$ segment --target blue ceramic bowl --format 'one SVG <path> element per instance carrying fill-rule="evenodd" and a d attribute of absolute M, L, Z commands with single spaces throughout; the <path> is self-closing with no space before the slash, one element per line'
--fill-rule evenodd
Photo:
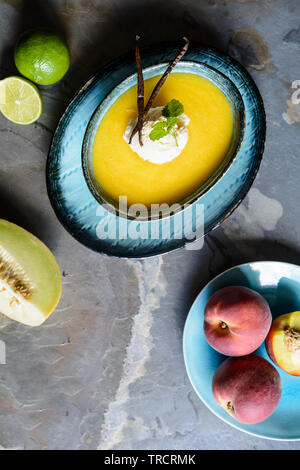
<path fill-rule="evenodd" d="M 216 184 L 229 168 L 238 154 L 244 134 L 244 116 L 245 112 L 243 100 L 237 88 L 231 80 L 223 74 L 207 64 L 189 61 L 182 61 L 175 67 L 174 72 L 181 73 L 190 73 L 198 75 L 209 80 L 217 86 L 224 94 L 231 105 L 233 116 L 233 133 L 231 143 L 222 163 L 218 169 L 213 173 L 209 179 L 190 195 L 182 201 L 177 201 L 180 207 L 171 214 L 182 211 L 186 205 L 192 204 L 197 201 L 200 197 Z M 96 134 L 101 121 L 108 110 L 119 97 L 136 84 L 138 76 L 134 73 L 117 85 L 104 99 L 98 106 L 90 120 L 85 133 L 82 148 L 82 160 L 83 172 L 88 186 L 92 194 L 100 205 L 105 204 L 106 209 L 113 213 L 125 218 L 132 219 L 133 217 L 127 212 L 122 211 L 117 202 L 110 198 L 104 191 L 95 176 L 93 168 L 93 147 Z M 161 63 L 145 68 L 143 71 L 144 80 L 163 74 L 169 63 Z M 147 213 L 139 213 L 139 220 L 151 220 L 171 216 L 170 212 L 166 210 L 156 214 L 151 211 L 151 218 Z"/>
<path fill-rule="evenodd" d="M 263 344 L 255 353 L 270 361 L 277 369 L 281 377 L 283 389 L 281 400 L 274 413 L 266 420 L 260 423 L 249 425 L 239 423 L 217 404 L 212 393 L 212 382 L 213 376 L 218 367 L 226 358 L 213 349 L 206 341 L 203 330 L 204 311 L 207 301 L 216 290 L 231 285 L 236 285 L 248 287 L 260 293 L 268 302 L 274 318 L 282 314 L 300 310 L 300 266 L 281 262 L 255 262 L 237 266 L 226 271 L 210 281 L 200 293 L 191 308 L 186 321 L 183 338 L 183 347 L 185 363 L 189 378 L 197 394 L 207 407 L 217 416 L 232 426 L 240 430 L 260 437 L 281 440 L 300 440 L 300 409 L 298 405 L 300 401 L 300 378 L 288 374 L 273 364 L 269 357 Z"/>
<path fill-rule="evenodd" d="M 245 196 L 254 180 L 262 158 L 265 140 L 265 114 L 262 100 L 255 84 L 246 70 L 230 57 L 210 48 L 197 44 L 192 44 L 182 62 L 191 62 L 213 68 L 228 78 L 240 92 L 245 110 L 244 135 L 238 152 L 232 163 L 220 179 L 193 204 L 173 217 L 148 221 L 129 220 L 124 217 L 119 217 L 106 209 L 104 205 L 98 203 L 88 187 L 83 173 L 82 162 L 82 145 L 88 124 L 99 104 L 121 83 L 136 72 L 136 65 L 132 53 L 112 62 L 84 85 L 71 102 L 59 122 L 53 138 L 48 157 L 46 174 L 48 194 L 55 213 L 63 225 L 77 240 L 96 252 L 123 258 L 143 258 L 159 255 L 185 247 L 190 247 L 193 240 L 201 237 L 213 229 L 232 213 Z M 143 52 L 143 64 L 145 69 L 156 65 L 170 63 L 181 45 L 159 44 Z M 153 232 L 158 235 L 153 239 Z"/>

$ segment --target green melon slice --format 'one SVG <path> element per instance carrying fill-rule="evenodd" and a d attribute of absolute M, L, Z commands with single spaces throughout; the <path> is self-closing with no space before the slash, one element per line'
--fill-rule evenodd
<path fill-rule="evenodd" d="M 40 325 L 45 321 L 55 308 L 60 298 L 61 292 L 61 277 L 58 265 L 53 255 L 46 245 L 33 235 L 19 226 L 4 220 L 0 218 L 0 312 L 12 319 L 27 325 L 34 326 Z"/>

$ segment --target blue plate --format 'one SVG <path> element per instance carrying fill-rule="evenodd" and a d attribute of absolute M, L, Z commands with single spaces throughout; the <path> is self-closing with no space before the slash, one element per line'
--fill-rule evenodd
<path fill-rule="evenodd" d="M 265 138 L 265 113 L 260 95 L 251 77 L 241 65 L 229 57 L 209 48 L 193 45 L 183 60 L 202 63 L 214 68 L 229 78 L 238 89 L 243 99 L 245 110 L 245 129 L 244 138 L 237 156 L 228 170 L 217 183 L 194 204 L 184 211 L 173 216 L 171 226 L 168 218 L 147 222 L 130 221 L 114 215 L 98 204 L 90 192 L 84 178 L 81 162 L 82 143 L 88 123 L 99 103 L 122 81 L 135 72 L 136 66 L 132 54 L 111 64 L 86 84 L 75 97 L 60 120 L 52 141 L 47 164 L 47 187 L 50 200 L 57 216 L 66 229 L 78 240 L 88 247 L 98 252 L 125 258 L 135 258 L 159 255 L 184 246 L 193 239 L 194 234 L 200 237 L 217 226 L 237 207 L 248 191 L 258 170 L 263 153 Z M 143 55 L 143 66 L 148 67 L 157 64 L 171 61 L 178 51 L 178 47 L 166 45 L 153 48 Z"/>
<path fill-rule="evenodd" d="M 220 364 L 226 357 L 220 354 L 207 344 L 203 331 L 203 323 L 204 311 L 207 301 L 216 290 L 231 285 L 239 285 L 251 288 L 264 296 L 270 305 L 273 317 L 300 309 L 300 266 L 274 261 L 268 262 L 255 262 L 237 266 L 226 271 L 210 281 L 197 297 L 189 313 L 185 326 L 183 338 L 183 346 L 186 369 L 191 382 L 197 394 L 208 408 L 216 415 L 227 423 L 240 430 L 263 438 L 283 440 L 300 440 L 300 378 L 290 375 L 276 367 L 282 379 L 283 391 L 279 405 L 273 414 L 266 420 L 258 424 L 248 425 L 240 423 L 235 420 L 215 402 L 212 392 L 212 381 L 214 373 Z M 255 352 L 271 362 L 264 344 Z"/>

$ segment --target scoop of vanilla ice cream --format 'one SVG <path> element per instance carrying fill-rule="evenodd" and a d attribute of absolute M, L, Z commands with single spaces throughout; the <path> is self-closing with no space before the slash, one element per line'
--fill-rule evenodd
<path fill-rule="evenodd" d="M 186 145 L 188 140 L 188 131 L 187 127 L 190 121 L 190 119 L 184 113 L 179 117 L 177 124 L 173 127 L 172 132 L 174 132 L 176 139 L 170 133 L 160 139 L 154 141 L 150 139 L 149 135 L 153 129 L 153 127 L 156 123 L 166 120 L 162 115 L 163 107 L 156 107 L 150 109 L 144 121 L 144 124 L 142 130 L 142 139 L 143 145 L 141 146 L 139 142 L 138 133 L 135 134 L 130 145 L 131 149 L 143 159 L 156 164 L 162 164 L 170 161 L 179 156 Z M 132 132 L 137 123 L 137 119 L 131 119 L 128 125 L 123 136 L 126 142 L 128 143 Z"/>

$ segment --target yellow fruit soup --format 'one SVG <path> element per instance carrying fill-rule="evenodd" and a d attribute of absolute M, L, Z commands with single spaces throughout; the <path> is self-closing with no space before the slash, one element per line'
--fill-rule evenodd
<path fill-rule="evenodd" d="M 182 201 L 208 180 L 221 164 L 230 146 L 233 133 L 233 117 L 231 105 L 220 89 L 207 79 L 191 73 L 172 73 L 164 84 L 152 106 L 164 106 L 174 98 L 180 101 L 184 107 L 184 113 L 191 119 L 188 128 L 188 142 L 178 157 L 167 163 L 157 164 L 146 161 L 133 151 L 123 137 L 124 133 L 129 121 L 137 116 L 136 96 L 137 92 L 136 86 L 132 87 L 119 97 L 106 113 L 101 122 L 96 134 L 93 150 L 93 164 L 95 177 L 105 193 L 114 200 L 118 201 L 119 196 L 127 196 L 128 205 L 138 203 L 146 205 L 167 203 L 171 204 Z M 159 77 L 155 77 L 145 81 L 145 103 L 146 103 Z"/>

